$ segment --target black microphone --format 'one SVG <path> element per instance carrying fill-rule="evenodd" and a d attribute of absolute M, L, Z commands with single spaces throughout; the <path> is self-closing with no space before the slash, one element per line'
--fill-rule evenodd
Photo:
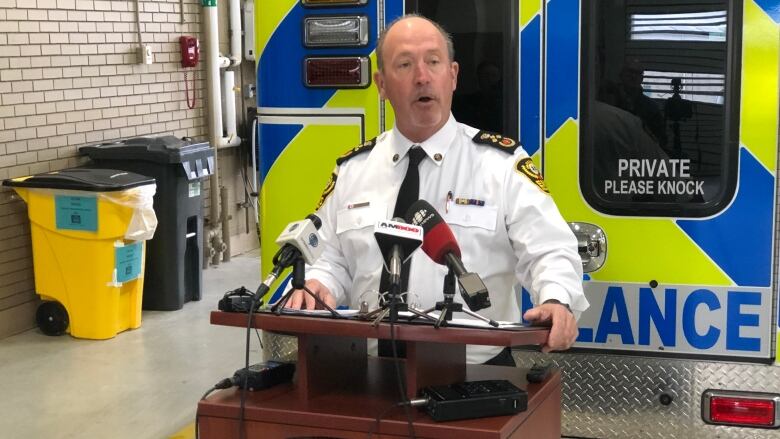
<path fill-rule="evenodd" d="M 451 229 L 431 204 L 424 200 L 418 200 L 411 205 L 405 216 L 408 222 L 422 227 L 424 231 L 423 251 L 436 263 L 447 266 L 457 277 L 462 297 L 467 306 L 473 311 L 491 307 L 488 290 L 479 275 L 468 271 L 462 262 L 460 249 Z"/>
<path fill-rule="evenodd" d="M 383 220 L 379 221 L 375 224 L 374 235 L 383 257 L 384 268 L 389 272 L 391 285 L 400 286 L 402 265 L 423 242 L 423 229 L 421 227 L 406 223 L 402 218 L 394 218 L 392 221 L 388 220 Z"/>

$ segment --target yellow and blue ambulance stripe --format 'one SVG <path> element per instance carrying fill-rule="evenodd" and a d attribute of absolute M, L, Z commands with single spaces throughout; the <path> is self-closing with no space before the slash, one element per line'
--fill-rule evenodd
<path fill-rule="evenodd" d="M 778 101 L 778 84 L 780 57 L 778 46 L 780 39 L 780 0 L 755 0 L 755 6 L 747 3 L 744 13 L 745 24 L 743 27 L 744 39 L 752 43 L 743 45 L 743 76 L 751 78 L 749 82 L 743 84 L 742 103 L 742 113 L 750 115 L 743 120 L 740 136 L 741 142 L 752 154 L 756 162 L 760 163 L 761 174 L 770 174 L 773 180 L 772 186 L 776 187 L 776 169 L 778 144 L 777 125 L 779 108 Z M 780 310 L 777 314 L 778 333 L 776 351 L 780 353 Z M 763 236 L 768 245 L 775 241 L 774 233 Z M 776 193 L 772 200 L 777 200 Z M 780 363 L 776 357 L 776 365 Z"/>
<path fill-rule="evenodd" d="M 545 53 L 547 92 L 546 99 L 545 138 L 551 138 L 555 133 L 568 119 L 578 119 L 579 75 L 579 30 L 580 22 L 578 1 L 553 0 L 548 2 L 546 12 L 547 28 L 546 55 Z"/>
<path fill-rule="evenodd" d="M 540 120 L 541 108 L 541 63 L 542 21 L 540 0 L 521 0 L 520 6 L 519 73 L 520 78 L 519 103 L 520 110 L 519 119 L 519 135 L 520 143 L 528 154 L 533 156 L 540 150 L 541 144 Z"/>
<path fill-rule="evenodd" d="M 689 285 L 771 287 L 771 273 L 777 150 L 778 92 L 778 20 L 780 12 L 777 1 L 746 1 L 744 5 L 740 119 L 740 134 L 738 186 L 731 205 L 712 217 L 699 219 L 654 218 L 621 218 L 600 214 L 586 204 L 579 190 L 579 128 L 578 107 L 579 1 L 550 0 L 547 6 L 546 103 L 544 163 L 545 178 L 566 219 L 598 224 L 607 232 L 609 241 L 608 263 L 592 275 L 592 280 L 616 283 L 644 283 L 653 278 L 665 283 Z M 581 339 L 590 340 L 593 335 L 586 330 Z M 637 251 L 642 251 L 641 260 L 637 258 Z"/>
<path fill-rule="evenodd" d="M 730 206 L 721 213 L 707 220 L 678 220 L 677 223 L 728 276 L 737 285 L 770 287 L 771 283 L 772 244 L 774 212 L 775 166 L 777 158 L 777 131 L 778 31 L 777 22 L 767 13 L 778 7 L 776 1 L 745 2 L 743 30 L 741 124 L 739 158 L 739 181 L 736 195 Z"/>
<path fill-rule="evenodd" d="M 257 78 L 259 115 L 286 116 L 271 123 L 272 117 L 262 117 L 258 127 L 260 188 L 261 260 L 261 271 L 264 275 L 272 269 L 272 258 L 278 248 L 273 242 L 286 224 L 304 217 L 314 209 L 335 165 L 335 158 L 348 149 L 377 135 L 380 129 L 378 92 L 373 84 L 365 89 L 305 88 L 303 76 L 303 61 L 306 56 L 367 56 L 371 58 L 372 71 L 376 69 L 375 50 L 377 31 L 377 0 L 370 0 L 366 6 L 343 8 L 305 8 L 296 0 L 272 1 L 258 9 L 256 20 L 258 26 L 256 51 L 259 55 Z M 302 43 L 303 21 L 308 15 L 366 15 L 369 22 L 369 43 L 367 47 L 335 49 L 305 48 Z M 402 2 L 390 2 L 385 11 L 385 20 L 390 21 L 402 13 Z M 322 122 L 327 118 L 349 113 L 350 118 L 361 121 L 351 124 Z"/>

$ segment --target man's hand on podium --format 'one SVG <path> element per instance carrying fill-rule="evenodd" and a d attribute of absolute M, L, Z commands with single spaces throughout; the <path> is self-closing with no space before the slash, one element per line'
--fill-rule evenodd
<path fill-rule="evenodd" d="M 300 289 L 293 292 L 285 307 L 295 309 L 316 309 L 320 308 L 314 298 L 303 290 Z M 314 294 L 322 300 L 326 304 L 332 308 L 335 308 L 336 302 L 329 289 L 316 279 L 310 279 L 305 282 L 305 286 Z"/>
<path fill-rule="evenodd" d="M 551 329 L 546 343 L 542 345 L 542 352 L 547 353 L 551 351 L 556 351 L 565 350 L 571 347 L 576 340 L 578 333 L 577 322 L 571 311 L 564 305 L 560 303 L 547 302 L 528 310 L 524 315 L 523 318 L 533 323 L 551 323 Z"/>

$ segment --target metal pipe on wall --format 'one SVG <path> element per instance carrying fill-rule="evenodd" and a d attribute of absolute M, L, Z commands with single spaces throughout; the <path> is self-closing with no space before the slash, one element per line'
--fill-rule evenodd
<path fill-rule="evenodd" d="M 231 53 L 228 58 L 219 54 L 219 33 L 217 0 L 202 0 L 206 40 L 206 87 L 207 85 L 209 141 L 213 148 L 217 148 L 241 145 L 241 139 L 237 134 L 235 84 L 234 72 L 224 71 L 225 123 L 227 130 L 227 136 L 223 137 L 222 91 L 220 87 L 220 69 L 241 64 L 241 28 L 240 5 L 239 0 L 228 0 L 231 37 Z M 212 264 L 219 264 L 220 259 L 229 260 L 229 215 L 226 206 L 220 210 L 221 189 L 219 183 L 218 153 L 214 153 L 215 169 L 210 179 L 210 220 L 208 238 L 205 244 L 206 255 L 211 255 Z M 220 253 L 228 253 L 226 257 Z"/>
<path fill-rule="evenodd" d="M 219 146 L 222 133 L 221 120 L 221 102 L 219 84 L 219 69 L 220 65 L 218 43 L 218 17 L 216 0 L 202 2 L 204 17 L 204 28 L 206 40 L 206 82 L 208 106 L 208 114 L 209 144 L 216 150 Z M 219 242 L 221 234 L 213 232 L 218 231 L 220 226 L 219 213 L 219 174 L 218 151 L 214 153 L 214 169 L 210 179 L 210 200 L 209 231 L 205 240 L 206 255 L 210 256 L 213 264 L 220 264 L 219 250 L 221 246 Z"/>
<path fill-rule="evenodd" d="M 230 48 L 231 52 L 229 56 L 231 67 L 239 66 L 242 61 L 242 49 L 241 40 L 242 36 L 241 15 L 241 9 L 239 0 L 229 0 L 229 19 L 230 41 Z"/>
<path fill-rule="evenodd" d="M 238 137 L 237 128 L 236 101 L 235 76 L 235 72 L 227 70 L 222 72 L 222 89 L 224 98 L 225 110 L 224 115 L 227 144 L 230 145 L 235 141 L 232 139 L 238 139 L 238 144 L 240 144 L 240 137 Z"/>
<path fill-rule="evenodd" d="M 224 246 L 224 250 L 222 254 L 222 262 L 229 262 L 231 258 L 230 230 L 229 223 L 231 218 L 229 210 L 229 204 L 228 199 L 229 195 L 227 186 L 223 186 L 220 188 L 221 210 L 221 225 L 222 241 Z"/>

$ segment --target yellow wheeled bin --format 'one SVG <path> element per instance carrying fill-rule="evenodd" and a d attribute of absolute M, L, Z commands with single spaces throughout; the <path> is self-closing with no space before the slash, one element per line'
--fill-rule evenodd
<path fill-rule="evenodd" d="M 5 186 L 10 186 L 27 202 L 31 231 L 36 290 L 43 300 L 36 313 L 36 321 L 44 334 L 58 335 L 68 332 L 74 337 L 92 339 L 108 339 L 122 331 L 139 327 L 141 319 L 145 242 L 153 236 L 157 222 L 152 206 L 156 188 L 154 179 L 129 172 L 107 169 L 73 168 L 64 170 L 2 181 Z"/>

